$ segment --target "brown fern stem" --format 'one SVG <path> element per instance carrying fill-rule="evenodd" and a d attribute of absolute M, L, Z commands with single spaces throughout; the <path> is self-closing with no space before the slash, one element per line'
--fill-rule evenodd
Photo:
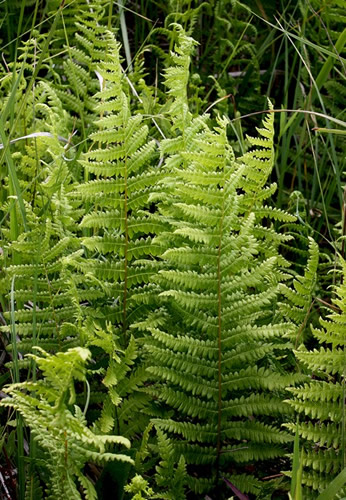
<path fill-rule="evenodd" d="M 218 483 L 219 475 L 219 466 L 221 450 L 221 427 L 222 405 L 222 376 L 221 372 L 222 354 L 221 348 L 222 322 L 222 309 L 221 278 L 221 264 L 220 262 L 221 258 L 222 236 L 223 226 L 224 208 L 224 204 L 222 208 L 222 213 L 220 225 L 220 236 L 218 248 L 218 262 L 217 267 L 218 289 L 218 358 L 218 412 L 217 435 L 217 446 L 216 469 L 216 484 Z"/>
<path fill-rule="evenodd" d="M 123 309 L 123 339 L 125 347 L 127 343 L 127 292 L 128 270 L 128 225 L 127 202 L 127 159 L 125 156 L 125 161 L 124 182 L 125 186 L 124 197 L 124 221 L 125 237 L 124 260 L 124 286 Z"/>

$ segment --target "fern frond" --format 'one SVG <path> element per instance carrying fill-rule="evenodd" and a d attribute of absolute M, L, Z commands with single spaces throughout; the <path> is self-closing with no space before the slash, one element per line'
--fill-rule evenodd
<path fill-rule="evenodd" d="M 40 355 L 30 355 L 42 371 L 44 379 L 34 383 L 27 382 L 12 384 L 5 389 L 10 396 L 1 401 L 1 405 L 14 408 L 21 413 L 26 423 L 30 428 L 35 440 L 46 452 L 48 457 L 46 465 L 50 473 L 49 487 L 56 498 L 66 494 L 71 498 L 80 498 L 75 481 L 76 476 L 80 481 L 83 476 L 82 470 L 86 462 L 104 463 L 110 461 L 117 460 L 132 463 L 131 458 L 125 454 L 106 452 L 108 445 L 117 445 L 129 447 L 130 443 L 127 439 L 121 436 L 95 434 L 87 425 L 85 417 L 79 407 L 75 405 L 73 411 L 71 408 L 75 401 L 75 381 L 86 381 L 86 364 L 92 355 L 88 349 L 78 347 L 53 356 L 40 349 Z M 89 489 L 93 490 L 94 486 L 90 483 Z"/>
<path fill-rule="evenodd" d="M 82 32 L 80 42 L 93 59 L 100 58 L 96 69 L 100 82 L 100 90 L 94 94 L 95 108 L 98 118 L 93 122 L 97 129 L 90 134 L 91 147 L 81 157 L 79 162 L 84 170 L 87 181 L 78 185 L 70 194 L 71 198 L 76 198 L 88 203 L 89 209 L 80 222 L 79 226 L 83 233 L 81 244 L 84 248 L 84 253 L 69 261 L 74 268 L 86 276 L 92 275 L 107 298 L 108 304 L 102 311 L 103 318 L 92 325 L 88 333 L 89 342 L 106 352 L 108 363 L 102 383 L 108 393 L 96 424 L 103 432 L 109 432 L 114 426 L 129 437 L 138 436 L 148 423 L 149 416 L 147 395 L 140 390 L 147 373 L 137 366 L 139 353 L 135 350 L 134 360 L 128 356 L 134 345 L 131 335 L 136 335 L 135 321 L 139 323 L 157 300 L 157 287 L 151 284 L 151 278 L 158 268 L 155 258 L 162 253 L 161 244 L 153 238 L 165 228 L 164 222 L 151 209 L 151 197 L 154 193 L 157 185 L 164 177 L 163 172 L 154 167 L 154 162 L 157 157 L 156 143 L 149 135 L 150 131 L 141 114 L 132 114 L 128 95 L 124 91 L 123 73 L 121 65 L 120 45 L 108 31 L 100 37 L 98 43 L 93 48 L 90 41 L 94 35 L 88 33 L 92 26 Z M 104 335 L 109 329 L 104 319 L 114 324 L 110 334 L 119 338 L 119 344 L 108 344 Z M 89 302 L 84 315 L 98 315 L 98 299 Z M 103 48 L 112 52 L 112 58 L 98 54 Z M 119 349 L 124 352 L 114 357 L 114 349 Z"/>
<path fill-rule="evenodd" d="M 345 360 L 344 351 L 345 337 L 346 289 L 344 284 L 340 284 L 336 289 L 336 297 L 334 301 L 341 310 L 330 315 L 328 320 L 320 319 L 322 329 L 312 328 L 312 332 L 320 344 L 319 348 L 308 351 L 302 347 L 295 351 L 297 359 L 316 374 L 313 381 L 296 388 L 289 388 L 291 399 L 287 401 L 302 417 L 303 422 L 298 426 L 298 431 L 304 440 L 305 451 L 303 461 L 304 468 L 302 479 L 303 483 L 315 490 L 321 490 L 322 485 L 326 485 L 343 469 L 345 460 L 344 453 L 345 448 L 344 437 L 344 378 Z M 301 279 L 297 282 L 296 294 L 309 294 L 309 288 L 314 282 L 314 272 L 317 266 L 317 249 L 315 248 L 309 264 L 305 279 Z M 346 264 L 342 261 L 343 280 L 346 276 Z M 295 426 L 288 426 L 293 430 Z"/>
<path fill-rule="evenodd" d="M 175 140 L 174 144 L 164 143 L 173 158 L 178 155 L 181 159 L 170 172 L 166 184 L 167 198 L 159 205 L 163 215 L 171 226 L 171 231 L 162 233 L 155 239 L 167 248 L 163 255 L 165 265 L 156 278 L 163 290 L 161 295 L 166 310 L 161 310 L 162 322 L 155 324 L 156 316 L 150 316 L 145 324 L 153 337 L 146 344 L 149 362 L 148 371 L 154 383 L 147 391 L 175 412 L 169 419 L 155 419 L 155 425 L 174 438 L 174 451 L 176 458 L 182 453 L 188 464 L 207 465 L 215 470 L 231 462 L 240 464 L 251 460 L 264 460 L 281 455 L 284 449 L 281 444 L 291 441 L 290 436 L 267 423 L 266 416 L 285 414 L 288 408 L 278 394 L 290 383 L 299 383 L 305 377 L 279 374 L 264 362 L 277 349 L 288 348 L 279 340 L 280 334 L 288 335 L 293 329 L 289 322 L 280 324 L 274 320 L 270 307 L 277 299 L 278 286 L 281 276 L 277 266 L 280 259 L 274 247 L 271 256 L 266 255 L 265 241 L 254 236 L 257 223 L 272 211 L 262 207 L 265 194 L 257 201 L 251 212 L 244 216 L 244 195 L 238 193 L 247 183 L 247 168 L 253 168 L 254 155 L 241 161 L 247 164 L 238 164 L 228 143 L 226 131 L 227 121 L 220 119 L 215 130 L 203 127 L 196 140 L 187 145 Z M 269 145 L 266 176 L 254 186 L 251 196 L 261 192 L 272 164 L 272 151 Z M 266 135 L 273 135 L 272 122 L 265 121 Z M 289 215 L 278 213 L 279 218 L 291 220 Z M 251 419 L 246 424 L 243 420 L 251 415 Z M 167 169 L 172 169 L 168 159 Z"/>

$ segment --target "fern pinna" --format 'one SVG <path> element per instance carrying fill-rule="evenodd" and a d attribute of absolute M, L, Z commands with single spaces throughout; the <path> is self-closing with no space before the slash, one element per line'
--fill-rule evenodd
<path fill-rule="evenodd" d="M 100 130 L 89 135 L 93 143 L 88 152 L 81 156 L 80 164 L 93 179 L 78 186 L 73 194 L 91 206 L 89 212 L 83 217 L 80 226 L 85 235 L 81 242 L 86 254 L 76 259 L 75 264 L 84 274 L 94 276 L 104 293 L 102 309 L 98 309 L 99 323 L 104 325 L 108 320 L 113 326 L 112 335 L 116 338 L 120 350 L 126 350 L 133 364 L 137 354 L 136 342 L 132 337 L 132 323 L 142 317 L 149 303 L 154 302 L 157 294 L 157 286 L 150 283 L 150 278 L 156 269 L 155 256 L 161 252 L 160 246 L 152 241 L 153 235 L 161 229 L 161 223 L 156 214 L 151 213 L 149 197 L 153 192 L 155 183 L 162 177 L 162 173 L 154 166 L 156 143 L 148 137 L 149 130 L 141 115 L 131 115 L 128 97 L 125 92 L 118 44 L 111 33 L 106 33 L 110 55 L 98 67 L 101 89 L 97 94 L 99 119 L 96 124 Z M 141 419 L 134 419 L 135 410 L 142 407 L 146 396 L 137 394 L 135 400 L 124 402 L 116 417 L 118 429 L 126 426 L 129 434 L 136 432 Z M 117 405 L 128 391 L 133 391 L 140 379 L 139 371 L 133 373 L 133 380 L 124 380 L 123 390 L 112 395 L 112 387 L 118 379 L 118 364 L 109 351 L 110 359 L 106 380 L 112 402 Z M 90 344 L 100 345 L 100 341 L 90 333 L 92 329 L 88 328 Z M 106 407 L 114 413 L 114 407 L 107 403 Z M 132 419 L 134 427 L 128 425 L 128 419 Z M 97 309 L 98 302 L 91 305 Z"/>
<path fill-rule="evenodd" d="M 155 238 L 167 246 L 163 256 L 165 267 L 156 277 L 162 288 L 162 307 L 150 315 L 146 324 L 153 338 L 148 341 L 149 370 L 154 384 L 148 389 L 151 394 L 171 409 L 165 419 L 155 419 L 155 425 L 174 436 L 174 449 L 177 457 L 183 455 L 189 467 L 191 487 L 198 493 L 210 491 L 222 472 L 231 478 L 232 482 L 247 491 L 258 492 L 259 481 L 244 473 L 244 465 L 280 456 L 285 452 L 285 444 L 292 438 L 273 424 L 270 416 L 287 413 L 287 408 L 282 401 L 282 390 L 295 379 L 294 375 L 279 374 L 267 362 L 274 351 L 286 348 L 279 340 L 290 333 L 292 326 L 287 322 L 278 323 L 274 318 L 272 307 L 277 298 L 279 282 L 283 276 L 277 265 L 278 255 L 267 256 L 266 242 L 256 221 L 264 195 L 260 196 L 262 176 L 256 177 L 259 191 L 257 202 L 253 200 L 254 188 L 250 181 L 255 154 L 251 155 L 252 162 L 243 157 L 243 164 L 237 162 L 229 145 L 226 131 L 227 119 L 219 119 L 217 128 L 213 132 L 206 127 L 191 140 L 193 151 L 179 153 L 185 161 L 168 175 L 167 189 L 173 186 L 166 201 L 162 203 L 161 210 L 171 225 L 171 231 Z M 266 169 L 272 158 L 272 141 L 267 140 L 262 156 L 270 159 L 256 161 L 259 173 Z M 265 131 L 264 136 L 273 135 L 273 122 L 270 118 L 264 123 Z M 248 211 L 248 197 L 257 214 Z M 193 472 L 198 464 L 198 480 Z M 271 210 L 263 207 L 267 216 Z M 256 237 L 256 230 L 262 235 Z"/>
<path fill-rule="evenodd" d="M 303 468 L 302 483 L 305 487 L 305 497 L 310 498 L 316 498 L 317 491 L 322 491 L 345 466 L 346 462 L 345 419 L 345 355 L 344 351 L 346 326 L 346 263 L 342 260 L 342 282 L 336 289 L 336 297 L 333 301 L 336 311 L 324 318 L 320 318 L 321 328 L 311 328 L 314 337 L 320 345 L 319 349 L 308 350 L 302 345 L 295 353 L 298 360 L 313 376 L 313 380 L 299 387 L 288 389 L 292 395 L 288 402 L 299 415 L 298 433 L 302 438 L 304 451 L 302 458 Z M 294 430 L 295 426 L 287 423 L 288 428 Z"/>

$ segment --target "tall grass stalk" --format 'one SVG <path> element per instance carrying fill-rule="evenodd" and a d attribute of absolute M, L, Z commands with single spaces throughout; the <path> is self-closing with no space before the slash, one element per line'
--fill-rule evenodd
<path fill-rule="evenodd" d="M 130 47 L 128 36 L 126 21 L 125 17 L 124 2 L 126 0 L 119 0 L 119 11 L 121 30 L 123 41 L 123 45 L 125 52 L 128 70 L 131 72 L 133 71 L 133 67 L 132 62 Z"/>
<path fill-rule="evenodd" d="M 25 475 L 24 452 L 24 429 L 22 416 L 17 412 L 16 419 L 17 449 L 17 458 L 18 478 L 19 500 L 25 500 Z M 11 284 L 11 293 L 10 297 L 11 311 L 11 340 L 13 348 L 12 349 L 12 360 L 13 366 L 12 375 L 14 383 L 20 382 L 18 358 L 17 339 L 15 323 L 15 276 L 13 276 Z"/>

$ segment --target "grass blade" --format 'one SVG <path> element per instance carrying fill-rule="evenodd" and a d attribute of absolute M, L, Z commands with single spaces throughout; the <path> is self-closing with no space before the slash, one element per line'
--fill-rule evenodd
<path fill-rule="evenodd" d="M 294 443 L 293 457 L 292 472 L 292 476 L 290 493 L 293 500 L 295 498 L 295 494 L 297 485 L 298 474 L 299 464 L 299 424 L 297 421 Z"/>
<path fill-rule="evenodd" d="M 318 75 L 315 81 L 315 85 L 312 89 L 311 102 L 313 102 L 316 96 L 316 89 L 320 90 L 328 78 L 329 74 L 333 67 L 335 61 L 333 57 L 329 56 L 325 62 Z M 346 27 L 340 35 L 335 45 L 335 51 L 339 58 L 339 54 L 342 52 L 346 42 Z"/>
<path fill-rule="evenodd" d="M 23 222 L 24 230 L 27 231 L 26 214 L 25 208 L 20 187 L 17 175 L 9 148 L 8 138 L 6 136 L 3 123 L 3 119 L 4 118 L 0 117 L 0 135 L 2 143 L 4 146 L 4 154 L 6 161 L 8 167 L 9 175 L 12 185 L 14 193 L 13 193 L 17 198 Z M 13 209 L 15 212 L 15 203 Z"/>
<path fill-rule="evenodd" d="M 346 483 L 346 468 L 344 468 L 329 485 L 317 498 L 316 500 L 330 500 L 334 498 L 335 496 L 341 489 Z"/>
<path fill-rule="evenodd" d="M 129 42 L 128 38 L 127 29 L 124 11 L 124 0 L 119 0 L 119 8 L 120 18 L 121 30 L 126 58 L 128 68 L 131 73 L 133 69 Z"/>
<path fill-rule="evenodd" d="M 22 417 L 18 412 L 16 417 L 17 425 L 16 423 L 17 443 L 17 457 L 19 497 L 19 500 L 24 500 L 25 496 L 25 478 L 24 455 L 24 444 L 23 421 Z M 13 349 L 13 379 L 16 384 L 20 381 L 19 376 L 18 356 L 17 345 L 17 340 L 15 324 L 15 305 L 14 296 L 15 276 L 13 276 L 11 284 L 10 306 L 11 308 L 11 338 Z"/>

